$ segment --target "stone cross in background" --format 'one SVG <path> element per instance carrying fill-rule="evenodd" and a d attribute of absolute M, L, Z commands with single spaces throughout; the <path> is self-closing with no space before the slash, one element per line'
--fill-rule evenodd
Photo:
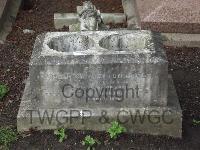
<path fill-rule="evenodd" d="M 55 13 L 54 16 L 54 24 L 56 29 L 59 29 L 64 27 L 65 26 L 69 26 L 69 31 L 75 31 L 96 30 L 104 30 L 109 28 L 104 24 L 114 23 L 113 24 L 123 23 L 127 21 L 128 28 L 131 29 L 140 29 L 140 21 L 136 5 L 136 1 L 134 0 L 122 0 L 122 4 L 124 9 L 124 13 L 100 13 L 100 11 L 96 9 L 96 7 L 89 1 L 84 2 L 82 6 L 77 6 L 77 13 L 65 13 L 63 14 L 59 13 Z"/>

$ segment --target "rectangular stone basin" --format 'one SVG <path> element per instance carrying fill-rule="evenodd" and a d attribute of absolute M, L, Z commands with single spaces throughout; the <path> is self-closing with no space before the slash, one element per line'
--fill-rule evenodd
<path fill-rule="evenodd" d="M 69 108 L 84 107 L 96 107 L 103 108 L 116 107 L 114 108 L 141 106 L 167 106 L 168 74 L 168 64 L 165 53 L 163 49 L 159 34 L 148 31 L 133 31 L 123 30 L 121 31 L 106 31 L 84 32 L 56 32 L 43 34 L 37 37 L 34 48 L 30 64 L 30 87 L 33 94 L 32 103 L 37 107 L 39 106 L 45 108 L 58 108 L 65 107 Z"/>

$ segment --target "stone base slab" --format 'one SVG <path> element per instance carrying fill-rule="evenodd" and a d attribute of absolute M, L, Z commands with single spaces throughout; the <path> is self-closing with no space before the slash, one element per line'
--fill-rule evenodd
<path fill-rule="evenodd" d="M 175 33 L 161 33 L 162 37 L 163 35 L 164 40 L 163 44 L 166 46 L 181 47 L 200 47 L 200 34 L 191 34 Z"/>
<path fill-rule="evenodd" d="M 17 118 L 17 128 L 19 132 L 28 131 L 31 129 L 43 130 L 48 129 L 55 129 L 61 127 L 72 129 L 85 130 L 104 131 L 108 129 L 112 121 L 116 121 L 120 122 L 123 126 L 127 128 L 127 132 L 134 133 L 141 133 L 153 135 L 166 135 L 174 137 L 182 137 L 182 112 L 173 83 L 172 79 L 173 78 L 169 77 L 168 106 L 164 107 L 149 107 L 141 108 L 143 107 L 127 108 L 86 108 L 88 107 L 82 108 L 72 108 L 52 109 L 48 109 L 34 108 L 31 102 L 31 98 L 30 83 L 28 79 L 27 82 L 19 110 Z"/>

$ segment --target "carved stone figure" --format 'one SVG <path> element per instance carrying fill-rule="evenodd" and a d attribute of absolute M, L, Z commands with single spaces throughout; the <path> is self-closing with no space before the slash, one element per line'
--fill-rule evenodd
<path fill-rule="evenodd" d="M 92 31 L 99 30 L 100 28 L 104 26 L 104 24 L 102 20 L 100 11 L 96 9 L 96 7 L 92 4 L 93 3 L 89 1 L 85 1 L 84 3 L 83 1 L 83 8 L 79 13 L 80 28 L 81 31 Z"/>

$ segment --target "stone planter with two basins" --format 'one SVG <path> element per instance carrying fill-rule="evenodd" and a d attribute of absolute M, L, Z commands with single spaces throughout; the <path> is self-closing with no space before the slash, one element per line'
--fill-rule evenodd
<path fill-rule="evenodd" d="M 110 122 L 114 120 L 123 123 L 128 130 L 128 132 L 153 134 L 158 135 L 167 135 L 181 137 L 182 118 L 182 114 L 173 84 L 172 80 L 168 76 L 168 63 L 159 34 L 153 33 L 149 31 L 134 31 L 122 30 L 120 31 L 98 31 L 76 32 L 55 32 L 43 34 L 37 37 L 31 59 L 29 71 L 30 75 L 28 80 L 26 86 L 18 116 L 18 131 L 25 131 L 31 128 L 44 129 L 54 129 L 62 125 L 67 128 L 83 129 L 90 130 L 105 130 L 110 126 Z M 140 116 L 145 116 L 144 123 L 138 118 L 133 123 L 133 116 L 137 118 L 138 112 Z M 107 117 L 106 122 L 101 122 L 101 116 L 106 113 Z M 50 123 L 47 116 L 52 116 L 52 120 Z M 41 116 L 43 116 L 45 121 L 41 123 Z"/>

